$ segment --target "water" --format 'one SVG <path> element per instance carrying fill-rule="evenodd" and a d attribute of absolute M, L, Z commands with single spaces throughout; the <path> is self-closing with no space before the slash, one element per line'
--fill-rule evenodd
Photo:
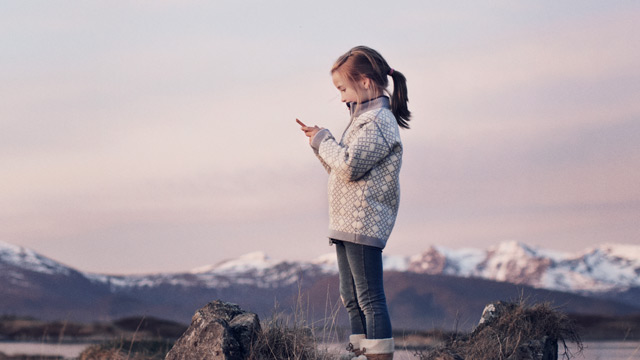
<path fill-rule="evenodd" d="M 584 359 L 591 360 L 636 360 L 640 359 L 640 342 L 585 342 Z"/>
<path fill-rule="evenodd" d="M 572 349 L 574 356 L 572 359 L 581 360 L 640 360 L 640 341 L 629 341 L 625 342 L 584 342 L 584 352 L 580 355 L 575 355 L 576 351 Z M 394 353 L 394 360 L 417 360 L 417 358 L 414 351 L 398 350 Z M 558 360 L 562 359 L 561 352 Z M 340 349 L 337 345 L 335 348 Z"/>
<path fill-rule="evenodd" d="M 582 355 L 574 358 L 581 360 L 640 360 L 640 341 L 629 341 L 627 342 L 586 342 L 584 351 Z M 8 355 L 26 354 L 27 355 L 55 355 L 62 356 L 68 359 L 76 358 L 89 344 L 49 344 L 33 342 L 0 342 L 0 351 Z M 401 351 L 396 352 L 394 356 L 394 360 L 414 360 L 418 359 L 412 351 Z"/>
<path fill-rule="evenodd" d="M 71 359 L 78 357 L 79 354 L 91 344 L 52 344 L 37 342 L 0 342 L 0 352 L 1 352 L 7 355 L 17 355 L 21 354 L 28 355 L 52 355 L 63 356 L 64 358 Z"/>

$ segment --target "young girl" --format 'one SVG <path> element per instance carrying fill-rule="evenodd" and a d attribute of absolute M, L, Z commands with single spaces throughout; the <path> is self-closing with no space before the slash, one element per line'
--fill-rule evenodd
<path fill-rule="evenodd" d="M 328 185 L 330 222 L 329 229 L 330 242 L 336 245 L 340 282 L 340 295 L 349 316 L 352 333 L 346 359 L 392 359 L 394 348 L 391 326 L 383 286 L 382 251 L 394 226 L 398 210 L 400 193 L 399 180 L 403 149 L 398 127 L 407 128 L 410 115 L 407 105 L 406 79 L 401 73 L 390 67 L 378 52 L 365 46 L 357 46 L 338 58 L 331 70 L 333 82 L 350 111 L 350 122 L 339 141 L 326 129 L 301 125 L 316 155 L 329 173 Z M 390 100 L 387 96 L 388 76 L 393 79 L 394 90 Z"/>

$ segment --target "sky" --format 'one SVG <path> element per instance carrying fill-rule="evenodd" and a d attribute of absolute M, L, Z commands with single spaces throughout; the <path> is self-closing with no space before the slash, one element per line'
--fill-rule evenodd
<path fill-rule="evenodd" d="M 309 260 L 333 251 L 327 240 L 327 176 L 294 119 L 328 128 L 339 137 L 347 124 L 349 115 L 332 83 L 329 70 L 337 57 L 358 44 L 373 47 L 407 77 L 412 129 L 401 131 L 404 147 L 400 212 L 384 254 L 413 255 L 438 245 L 453 248 L 486 248 L 503 241 L 518 241 L 540 248 L 574 252 L 605 243 L 640 244 L 640 3 L 636 1 L 342 1 L 4 1 L 0 2 L 0 173 L 0 241 L 27 247 L 83 271 L 117 274 L 186 271 L 259 250 L 276 259 Z"/>

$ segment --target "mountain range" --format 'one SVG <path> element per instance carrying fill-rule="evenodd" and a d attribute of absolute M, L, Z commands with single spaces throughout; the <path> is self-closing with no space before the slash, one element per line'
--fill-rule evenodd
<path fill-rule="evenodd" d="M 0 314 L 36 316 L 45 319 L 65 319 L 85 321 L 105 320 L 134 315 L 149 315 L 187 323 L 194 311 L 209 301 L 216 299 L 234 302 L 262 317 L 271 316 L 278 308 L 287 314 L 304 307 L 308 320 L 347 322 L 339 301 L 337 285 L 337 266 L 334 254 L 324 255 L 312 261 L 285 261 L 272 259 L 260 251 L 187 272 L 138 275 L 109 275 L 83 272 L 64 265 L 26 248 L 0 242 Z M 443 247 L 431 247 L 419 254 L 411 256 L 384 255 L 385 285 L 390 311 L 397 326 L 409 329 L 473 327 L 485 304 L 498 300 L 550 301 L 568 312 L 613 315 L 640 313 L 640 246 L 608 244 L 588 249 L 575 254 L 561 253 L 532 247 L 516 242 L 504 242 L 486 249 L 466 249 L 454 250 Z"/>

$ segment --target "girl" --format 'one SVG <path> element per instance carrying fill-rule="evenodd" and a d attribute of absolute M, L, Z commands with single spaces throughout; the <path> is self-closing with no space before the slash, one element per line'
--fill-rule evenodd
<path fill-rule="evenodd" d="M 329 173 L 328 185 L 330 222 L 329 229 L 330 242 L 336 245 L 340 282 L 340 293 L 342 301 L 348 312 L 352 333 L 346 359 L 374 359 L 387 360 L 393 358 L 394 344 L 383 284 L 382 253 L 396 220 L 400 196 L 399 177 L 403 150 L 398 127 L 407 128 L 410 115 L 407 105 L 406 78 L 399 72 L 391 68 L 378 52 L 365 46 L 357 46 L 338 58 L 331 70 L 333 82 L 350 111 L 350 122 L 339 141 L 326 129 L 306 126 L 299 122 L 316 155 Z M 393 79 L 394 90 L 390 100 L 387 96 L 388 76 Z"/>

